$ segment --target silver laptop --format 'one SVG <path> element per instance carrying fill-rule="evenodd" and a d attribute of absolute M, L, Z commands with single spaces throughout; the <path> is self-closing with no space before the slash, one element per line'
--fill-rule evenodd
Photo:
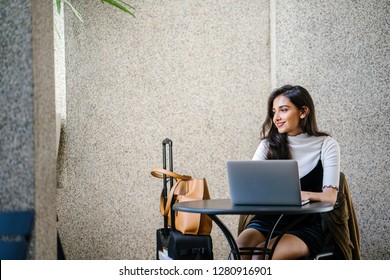
<path fill-rule="evenodd" d="M 302 201 L 300 192 L 301 190 L 298 169 L 298 164 L 296 160 L 231 160 L 227 162 L 227 170 L 229 189 L 232 203 L 236 205 L 275 205 L 300 206 L 310 201 Z"/>

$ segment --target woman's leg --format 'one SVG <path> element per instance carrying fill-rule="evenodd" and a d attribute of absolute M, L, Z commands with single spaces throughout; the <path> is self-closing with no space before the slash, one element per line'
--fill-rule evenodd
<path fill-rule="evenodd" d="M 283 260 L 300 259 L 306 257 L 311 253 L 307 245 L 301 239 L 294 235 L 288 234 L 284 234 L 278 243 L 273 254 L 272 259 L 279 260 Z M 263 257 L 262 255 L 258 256 L 259 255 L 253 255 L 253 259 L 262 259 Z M 270 241 L 269 248 L 271 248 L 274 243 L 276 238 L 274 238 Z M 264 246 L 264 242 L 257 246 L 261 247 Z"/>
<path fill-rule="evenodd" d="M 237 237 L 236 241 L 238 248 L 245 247 L 257 247 L 260 243 L 264 243 L 265 239 L 264 235 L 257 230 L 252 228 L 248 228 L 241 232 L 241 234 Z M 247 255 L 243 254 L 245 255 L 241 255 L 241 259 L 244 260 L 248 260 L 252 258 L 252 255 Z M 245 250 L 241 251 L 240 249 L 240 253 L 244 253 L 242 252 L 249 253 L 253 251 L 251 250 Z"/>

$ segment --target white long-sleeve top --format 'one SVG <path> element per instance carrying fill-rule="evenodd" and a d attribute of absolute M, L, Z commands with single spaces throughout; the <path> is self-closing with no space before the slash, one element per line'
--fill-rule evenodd
<path fill-rule="evenodd" d="M 312 170 L 314 169 L 320 159 L 321 159 L 324 172 L 323 177 L 323 186 L 339 186 L 340 166 L 340 149 L 336 140 L 329 136 L 310 136 L 305 133 L 294 136 L 288 136 L 290 151 L 293 159 L 298 160 L 299 176 L 301 178 L 308 174 Z M 268 147 L 267 140 L 262 140 L 257 148 L 252 160 L 265 160 Z"/>

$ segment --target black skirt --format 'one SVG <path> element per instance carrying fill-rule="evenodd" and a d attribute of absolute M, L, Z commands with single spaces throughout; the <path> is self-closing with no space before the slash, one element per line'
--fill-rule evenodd
<path fill-rule="evenodd" d="M 321 249 L 323 245 L 324 239 L 324 233 L 321 224 L 321 218 L 320 214 L 311 214 L 306 217 L 300 222 L 287 231 L 286 234 L 290 234 L 296 236 L 302 240 L 307 245 L 309 249 L 312 254 L 317 254 Z M 246 228 L 252 228 L 257 230 L 261 233 L 266 237 L 270 232 L 276 220 L 280 216 L 276 215 L 267 215 L 265 216 L 255 215 L 253 219 L 249 222 Z M 285 215 L 280 221 L 276 227 L 272 237 L 273 238 L 281 234 L 290 223 L 294 222 L 294 220 L 299 218 L 299 215 Z"/>

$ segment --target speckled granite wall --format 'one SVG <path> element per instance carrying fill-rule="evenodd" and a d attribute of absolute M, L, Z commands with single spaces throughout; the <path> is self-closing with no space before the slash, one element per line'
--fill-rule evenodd
<path fill-rule="evenodd" d="M 212 198 L 228 198 L 225 170 L 226 159 L 251 158 L 257 145 L 264 98 L 270 90 L 269 75 L 269 1 L 208 0 L 168 1 L 134 1 L 137 17 L 133 18 L 107 5 L 98 4 L 94 6 L 83 1 L 73 3 L 84 17 L 84 23 L 79 22 L 68 9 L 65 16 L 67 102 L 66 117 L 61 148 L 61 162 L 59 178 L 58 205 L 60 232 L 66 256 L 72 259 L 155 259 L 155 230 L 163 225 L 159 210 L 160 180 L 150 176 L 150 168 L 162 165 L 161 141 L 168 136 L 174 142 L 174 166 L 177 171 L 197 177 L 207 177 Z M 216 226 L 213 233 L 216 258 L 227 259 L 229 246 Z M 238 217 L 231 217 L 225 221 L 234 229 Z"/>
<path fill-rule="evenodd" d="M 1 59 L 0 70 L 0 210 L 34 209 L 36 214 L 34 235 L 28 258 L 43 259 L 56 259 L 56 212 L 55 203 L 56 169 L 55 150 L 54 87 L 53 58 L 53 48 L 49 42 L 53 42 L 52 31 L 52 1 L 0 1 L 1 22 L 0 35 L 0 55 Z"/>
<path fill-rule="evenodd" d="M 0 29 L 0 40 L 1 44 L 0 53 L 1 60 L 0 69 L 0 145 L 0 209 L 24 209 L 33 207 L 34 201 L 34 157 L 33 124 L 32 69 L 31 24 L 31 15 L 29 2 L 25 9 L 21 9 L 23 1 L 0 1 L 2 25 Z"/>
<path fill-rule="evenodd" d="M 362 1 L 305 1 L 293 0 L 291 1 L 272 1 L 272 21 L 275 25 L 273 29 L 273 76 L 277 85 L 288 83 L 300 84 L 306 87 L 312 94 L 316 104 L 320 128 L 329 132 L 340 142 L 342 160 L 341 166 L 348 179 L 361 232 L 361 252 L 364 259 L 390 259 L 389 181 L 389 157 L 390 153 L 389 122 L 389 0 Z"/>

